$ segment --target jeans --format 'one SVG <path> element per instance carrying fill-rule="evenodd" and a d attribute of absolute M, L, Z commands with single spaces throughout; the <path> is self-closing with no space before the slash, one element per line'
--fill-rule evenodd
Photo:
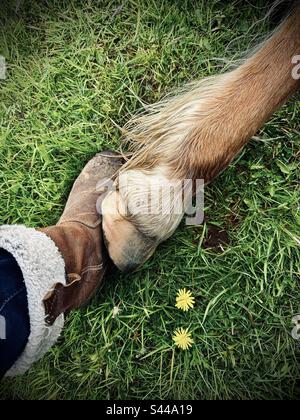
<path fill-rule="evenodd" d="M 0 249 L 0 380 L 4 375 L 13 365 L 23 351 L 27 343 L 30 332 L 30 324 L 26 289 L 22 273 L 16 261 L 12 255 L 4 249 Z"/>

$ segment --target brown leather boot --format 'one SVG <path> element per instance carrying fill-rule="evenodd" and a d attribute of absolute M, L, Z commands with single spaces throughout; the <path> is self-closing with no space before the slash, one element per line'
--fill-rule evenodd
<path fill-rule="evenodd" d="M 113 152 L 108 151 L 97 154 L 85 167 L 75 182 L 66 205 L 64 212 L 57 225 L 45 228 L 39 229 L 53 240 L 61 253 L 65 263 L 68 284 L 56 283 L 53 289 L 45 296 L 44 301 L 46 313 L 46 321 L 48 325 L 52 325 L 58 316 L 63 313 L 68 313 L 71 309 L 78 308 L 92 297 L 101 283 L 107 267 L 107 257 L 102 235 L 101 216 L 98 212 L 96 206 L 101 195 L 105 195 L 107 188 L 103 187 L 97 188 L 101 182 L 114 176 L 123 163 L 121 158 Z"/>

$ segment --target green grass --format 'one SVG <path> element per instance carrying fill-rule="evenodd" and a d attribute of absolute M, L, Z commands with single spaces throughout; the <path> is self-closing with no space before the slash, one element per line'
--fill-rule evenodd
<path fill-rule="evenodd" d="M 108 398 L 163 399 L 296 398 L 300 396 L 299 379 L 300 343 L 291 338 L 292 316 L 300 312 L 299 261 L 300 216 L 299 211 L 299 104 L 299 95 L 281 109 L 235 161 L 206 191 L 206 223 L 198 227 L 181 227 L 172 238 L 162 245 L 151 260 L 137 273 L 130 275 L 113 274 L 106 279 L 105 286 L 89 306 L 69 316 L 60 342 L 25 376 L 4 381 L 0 387 L 0 398 L 41 399 L 104 399 Z M 120 142 L 119 129 L 140 106 L 140 101 L 153 102 L 183 83 L 219 71 L 219 57 L 237 55 L 249 47 L 255 35 L 261 35 L 268 30 L 267 22 L 249 28 L 265 14 L 257 1 L 255 7 L 245 2 L 146 0 L 126 1 L 120 14 L 113 14 L 121 2 L 97 1 L 63 1 L 35 2 L 24 2 L 17 17 L 8 6 L 0 32 L 0 53 L 6 57 L 8 65 L 8 79 L 0 82 L 0 223 L 22 223 L 34 227 L 54 224 L 61 213 L 73 181 L 85 163 L 98 151 L 108 147 L 118 149 Z M 191 328 L 195 344 L 190 351 L 179 351 L 172 345 L 172 333 L 179 326 Z M 183 287 L 190 288 L 196 298 L 196 308 L 184 314 L 174 307 L 176 290 Z M 226 230 L 230 243 L 217 250 L 204 247 L 209 235 L 209 224 Z M 112 319 L 112 308 L 119 303 L 121 311 L 118 317 Z"/>

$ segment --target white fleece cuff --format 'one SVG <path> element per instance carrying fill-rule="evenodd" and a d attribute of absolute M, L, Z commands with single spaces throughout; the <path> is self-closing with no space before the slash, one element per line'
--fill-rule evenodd
<path fill-rule="evenodd" d="M 60 335 L 64 322 L 64 316 L 60 315 L 52 326 L 47 326 L 45 322 L 45 309 L 43 303 L 43 299 L 48 292 L 53 289 L 54 285 L 59 282 L 65 285 L 65 265 L 62 257 L 54 242 L 45 234 L 34 229 L 19 225 L 5 225 L 0 227 L 0 247 L 6 250 L 12 254 L 16 260 L 22 272 L 27 291 L 27 296 L 31 330 L 27 345 L 19 358 L 5 375 L 8 376 L 14 376 L 25 373 L 33 363 L 42 357 L 55 343 Z"/>

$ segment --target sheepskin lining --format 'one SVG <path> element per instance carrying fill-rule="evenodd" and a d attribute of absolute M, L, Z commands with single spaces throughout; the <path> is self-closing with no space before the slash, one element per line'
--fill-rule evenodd
<path fill-rule="evenodd" d="M 65 285 L 65 265 L 62 257 L 54 242 L 45 234 L 34 229 L 19 225 L 5 225 L 0 227 L 0 247 L 6 250 L 12 254 L 17 262 L 22 272 L 27 292 L 29 314 L 31 330 L 27 345 L 20 357 L 6 374 L 6 376 L 15 376 L 25 373 L 35 361 L 39 360 L 55 343 L 59 337 L 63 327 L 64 321 L 64 315 L 60 315 L 51 327 L 47 326 L 45 322 L 45 311 L 43 303 L 43 299 L 48 292 L 53 289 L 54 285 L 59 282 Z"/>

